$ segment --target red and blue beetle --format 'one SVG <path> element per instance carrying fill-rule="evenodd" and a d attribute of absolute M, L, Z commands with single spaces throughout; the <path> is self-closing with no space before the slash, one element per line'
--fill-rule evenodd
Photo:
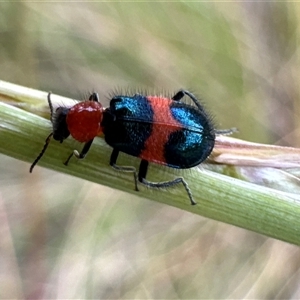
<path fill-rule="evenodd" d="M 149 187 L 165 188 L 182 183 L 192 204 L 196 204 L 186 181 L 181 177 L 166 182 L 151 182 L 146 179 L 149 162 L 167 166 L 172 168 L 183 169 L 191 168 L 203 162 L 211 153 L 215 143 L 216 134 L 231 134 L 235 129 L 215 130 L 211 119 L 195 96 L 187 90 L 180 90 L 171 98 L 156 96 L 148 96 L 137 94 L 132 96 L 122 95 L 116 95 L 111 99 L 109 108 L 104 109 L 99 100 L 98 94 L 93 92 L 87 101 L 79 102 L 70 108 L 58 107 L 54 113 L 49 92 L 48 101 L 51 112 L 51 119 L 53 126 L 53 131 L 47 138 L 43 149 L 30 167 L 31 172 L 46 150 L 52 136 L 56 140 L 62 142 L 70 135 L 79 142 L 85 143 L 81 152 L 74 150 L 65 162 L 66 166 L 73 155 L 80 159 L 86 156 L 95 137 L 103 134 L 107 144 L 113 148 L 110 160 L 110 165 L 117 170 L 134 172 L 135 190 L 139 191 L 137 181 Z M 141 159 L 138 173 L 134 167 L 118 166 L 116 163 L 120 151 Z M 193 104 L 188 104 L 180 100 L 186 96 L 192 100 Z"/>

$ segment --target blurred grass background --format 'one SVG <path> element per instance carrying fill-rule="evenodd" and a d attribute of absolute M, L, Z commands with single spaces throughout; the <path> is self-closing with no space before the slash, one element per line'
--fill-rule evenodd
<path fill-rule="evenodd" d="M 233 2 L 229 3 L 157 2 L 18 2 L 1 2 L 0 7 L 0 79 L 78 99 L 95 89 L 107 106 L 111 92 L 116 90 L 136 89 L 172 93 L 181 88 L 190 89 L 200 97 L 214 116 L 218 128 L 239 127 L 238 137 L 250 141 L 299 147 L 298 137 L 300 108 L 298 80 L 300 3 L 286 2 Z M 263 299 L 299 298 L 300 252 L 298 247 L 143 199 L 140 193 L 137 197 L 37 167 L 32 175 L 28 174 L 29 165 L 1 155 L 0 174 L 0 298 L 55 299 L 69 298 L 150 299 L 258 298 Z"/>

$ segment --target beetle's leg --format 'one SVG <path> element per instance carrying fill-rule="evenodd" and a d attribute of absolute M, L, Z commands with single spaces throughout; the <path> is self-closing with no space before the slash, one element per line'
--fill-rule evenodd
<path fill-rule="evenodd" d="M 195 104 L 200 111 L 206 115 L 207 115 L 199 101 L 195 96 L 195 95 L 188 91 L 181 89 L 183 90 L 179 90 L 172 98 L 172 100 L 176 101 L 180 101 L 185 95 L 189 97 Z M 215 129 L 215 134 L 224 135 L 229 135 L 233 133 L 238 131 L 237 128 L 228 128 L 230 129 L 216 130 Z"/>
<path fill-rule="evenodd" d="M 118 150 L 114 148 L 111 155 L 110 160 L 110 165 L 116 170 L 124 172 L 132 172 L 134 177 L 135 190 L 138 191 L 137 181 L 137 177 L 136 168 L 131 166 L 120 166 L 116 164 L 117 159 L 119 154 L 119 150 Z"/>
<path fill-rule="evenodd" d="M 206 113 L 203 108 L 201 104 L 197 98 L 196 99 L 195 95 L 190 92 L 186 90 L 182 89 L 183 90 L 179 90 L 172 98 L 172 100 L 176 101 L 180 101 L 185 95 L 189 97 L 195 104 L 200 111 L 206 114 Z"/>
<path fill-rule="evenodd" d="M 172 100 L 176 101 L 180 101 L 185 95 L 189 97 L 195 104 L 200 111 L 207 116 L 207 114 L 199 101 L 195 96 L 195 95 L 188 91 L 183 89 L 180 89 L 172 98 Z"/>
<path fill-rule="evenodd" d="M 152 182 L 148 181 L 145 179 L 147 174 L 149 162 L 146 160 L 141 160 L 140 167 L 139 166 L 138 180 L 143 184 L 148 187 L 153 188 L 167 188 L 182 183 L 187 193 L 189 198 L 192 205 L 195 205 L 196 203 L 193 198 L 191 191 L 188 186 L 187 182 L 181 177 L 179 177 L 173 180 L 162 182 Z"/>
<path fill-rule="evenodd" d="M 80 159 L 86 158 L 85 157 L 89 150 L 93 142 L 93 139 L 84 144 L 84 146 L 81 152 L 80 153 L 76 150 L 75 150 L 72 152 L 64 163 L 64 165 L 66 165 L 67 166 L 69 162 L 73 155 L 77 158 Z"/>
<path fill-rule="evenodd" d="M 179 101 L 184 97 L 185 93 L 184 94 L 183 90 L 179 90 L 172 98 L 172 100 L 177 101 Z"/>

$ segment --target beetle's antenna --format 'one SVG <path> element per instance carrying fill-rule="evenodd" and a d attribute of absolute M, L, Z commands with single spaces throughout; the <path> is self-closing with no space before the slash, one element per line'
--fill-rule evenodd
<path fill-rule="evenodd" d="M 50 109 L 51 115 L 50 119 L 53 124 L 53 105 L 51 100 L 51 96 L 52 92 L 49 92 L 47 96 L 48 104 Z"/>
<path fill-rule="evenodd" d="M 51 132 L 47 138 L 46 138 L 44 146 L 42 150 L 35 160 L 34 161 L 31 166 L 29 171 L 30 171 L 31 174 L 33 170 L 33 169 L 38 162 L 44 154 L 46 150 L 47 149 L 50 142 L 52 135 L 53 137 L 53 132 Z"/>
<path fill-rule="evenodd" d="M 51 100 L 51 92 L 49 92 L 47 96 L 48 103 L 50 108 L 51 114 L 52 116 L 53 112 L 53 106 Z"/>

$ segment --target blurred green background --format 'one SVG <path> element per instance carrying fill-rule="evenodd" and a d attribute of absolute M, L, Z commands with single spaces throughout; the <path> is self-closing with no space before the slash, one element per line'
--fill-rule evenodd
<path fill-rule="evenodd" d="M 298 51 L 300 3 L 282 2 L 240 2 L 227 3 L 215 2 L 155 2 L 12 2 L 0 3 L 0 79 L 78 99 L 93 90 L 98 91 L 103 102 L 107 105 L 112 92 L 138 89 L 153 92 L 166 92 L 168 96 L 180 88 L 190 89 L 203 99 L 218 128 L 239 127 L 238 137 L 250 141 L 299 147 L 298 136 L 300 107 L 299 102 L 298 71 L 300 64 Z M 149 201 L 111 189 L 37 167 L 32 176 L 27 172 L 30 165 L 1 155 L 0 175 L 0 298 L 55 299 L 69 298 L 144 299 L 183 299 L 232 298 L 265 299 L 300 298 L 300 252 L 298 247 Z"/>

